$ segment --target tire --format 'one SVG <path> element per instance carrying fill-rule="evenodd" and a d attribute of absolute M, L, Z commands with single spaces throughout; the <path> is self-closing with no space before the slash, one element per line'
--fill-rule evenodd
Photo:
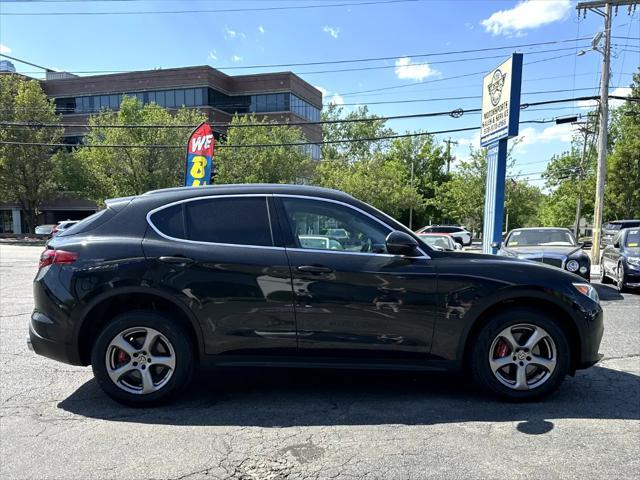
<path fill-rule="evenodd" d="M 111 398 L 121 403 L 132 406 L 148 406 L 167 402 L 176 396 L 190 381 L 194 366 L 194 348 L 186 331 L 179 323 L 155 312 L 147 310 L 135 310 L 117 316 L 105 326 L 98 336 L 91 353 L 91 362 L 94 375 L 102 390 Z M 148 338 L 150 343 L 144 343 Z"/>
<path fill-rule="evenodd" d="M 611 279 L 606 275 L 606 270 L 605 270 L 603 261 L 601 259 L 600 266 L 600 279 L 601 283 L 605 285 L 613 283 Z"/>
<path fill-rule="evenodd" d="M 569 369 L 571 355 L 569 343 L 563 330 L 549 315 L 533 309 L 525 308 L 515 308 L 497 314 L 482 328 L 473 347 L 471 358 L 471 369 L 475 382 L 485 390 L 503 399 L 511 401 L 536 401 L 548 396 L 558 388 L 563 381 Z M 535 329 L 541 336 L 526 353 L 523 348 Z M 517 342 L 516 349 L 512 348 L 507 338 L 500 336 L 505 332 L 510 332 L 512 340 Z M 524 370 L 524 382 L 518 389 L 518 381 L 523 378 L 517 374 Z M 538 361 L 547 363 L 546 367 L 536 363 Z M 502 365 L 504 361 L 504 366 L 496 369 L 494 365 Z M 492 369 L 490 358 L 495 362 Z"/>
<path fill-rule="evenodd" d="M 628 292 L 628 288 L 625 285 L 625 275 L 624 268 L 622 264 L 618 264 L 617 271 L 617 278 L 616 285 L 618 289 L 619 293 L 623 293 Z"/>

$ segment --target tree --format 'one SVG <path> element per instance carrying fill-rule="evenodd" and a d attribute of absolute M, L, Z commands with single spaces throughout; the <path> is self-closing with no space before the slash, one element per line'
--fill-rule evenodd
<path fill-rule="evenodd" d="M 447 161 L 443 148 L 437 145 L 435 137 L 428 135 L 401 138 L 392 140 L 386 154 L 388 158 L 400 161 L 404 164 L 409 176 L 413 167 L 413 184 L 417 192 L 424 200 L 418 205 L 414 205 L 414 209 L 419 206 L 413 213 L 413 226 L 427 225 L 430 221 L 440 222 L 442 218 L 442 212 L 436 197 L 437 188 L 450 178 L 445 169 Z M 409 213 L 406 209 L 400 217 L 403 222 L 408 224 Z"/>
<path fill-rule="evenodd" d="M 137 98 L 124 96 L 118 112 L 104 111 L 90 118 L 91 130 L 85 138 L 85 146 L 77 149 L 72 156 L 68 156 L 63 160 L 62 170 L 67 173 L 70 189 L 83 193 L 89 198 L 99 201 L 115 196 L 137 195 L 150 190 L 182 185 L 184 173 L 184 158 L 188 136 L 195 126 L 202 122 L 205 117 L 200 113 L 183 107 L 174 116 L 167 110 L 153 103 L 144 105 Z M 185 145 L 185 149 L 177 148 L 160 148 L 153 145 Z M 150 125 L 143 128 L 126 128 L 127 125 Z M 126 145 L 126 147 L 109 148 L 108 145 Z M 124 128 L 112 128 L 107 125 L 118 125 Z M 186 127 L 176 128 L 182 125 Z"/>
<path fill-rule="evenodd" d="M 365 202 L 370 204 L 392 216 L 397 217 L 405 210 L 411 206 L 418 209 L 423 206 L 423 200 L 416 188 L 411 188 L 409 175 L 405 165 L 402 161 L 388 157 L 381 153 L 376 153 L 371 158 L 350 162 L 340 159 L 323 160 L 317 165 L 314 183 L 320 186 L 342 190 Z"/>
<path fill-rule="evenodd" d="M 58 156 L 51 146 L 15 145 L 0 144 L 0 196 L 3 201 L 18 202 L 24 214 L 27 228 L 30 232 L 34 231 L 39 207 L 44 199 L 48 198 L 57 190 L 55 173 L 58 163 Z M 21 122 L 51 124 L 60 123 L 53 102 L 48 99 L 42 90 L 39 83 L 14 74 L 0 75 L 0 120 L 4 122 Z M 34 143 L 60 143 L 63 132 L 62 128 L 31 128 L 4 126 L 0 124 L 0 141 L 7 142 Z"/>
<path fill-rule="evenodd" d="M 217 150 L 215 158 L 217 183 L 297 183 L 307 180 L 311 174 L 311 159 L 303 147 L 282 146 L 262 147 L 225 147 L 225 145 L 234 146 L 262 144 L 279 144 L 302 143 L 307 142 L 299 128 L 288 126 L 277 126 L 269 125 L 268 118 L 258 119 L 254 116 L 235 116 L 232 121 L 225 140 Z M 260 124 L 257 126 L 245 126 L 250 124 Z"/>
<path fill-rule="evenodd" d="M 342 190 L 396 217 L 400 216 L 411 207 L 419 211 L 425 207 L 425 203 L 417 188 L 411 186 L 409 157 L 415 153 L 411 145 L 405 152 L 401 147 L 405 144 L 397 144 L 392 156 L 389 140 L 369 140 L 394 134 L 393 130 L 387 127 L 384 120 L 380 120 L 374 115 L 370 115 L 365 105 L 346 115 L 341 107 L 330 105 L 327 111 L 323 112 L 323 119 L 332 122 L 338 120 L 347 121 L 323 124 L 323 141 L 328 142 L 340 140 L 348 140 L 348 142 L 328 143 L 322 146 L 322 160 L 316 166 L 313 183 L 321 186 Z M 352 121 L 366 118 L 367 121 Z"/>
<path fill-rule="evenodd" d="M 605 195 L 605 218 L 614 219 L 621 219 L 640 218 L 640 101 L 627 101 L 614 112 L 611 129 L 612 145 L 612 150 L 607 162 L 607 179 Z M 640 97 L 640 69 L 633 77 L 633 82 L 631 86 L 631 97 Z"/>

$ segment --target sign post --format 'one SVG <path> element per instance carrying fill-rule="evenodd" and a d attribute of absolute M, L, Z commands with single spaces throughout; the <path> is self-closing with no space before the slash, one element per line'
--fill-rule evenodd
<path fill-rule="evenodd" d="M 504 198 L 508 139 L 518 135 L 522 70 L 522 61 L 523 55 L 516 53 L 484 77 L 483 84 L 481 133 L 480 144 L 488 149 L 484 214 L 483 225 L 483 253 L 495 253 L 495 249 L 490 246 L 494 242 L 500 242 L 502 238 L 502 228 L 504 209 Z"/>
<path fill-rule="evenodd" d="M 214 142 L 213 132 L 207 123 L 203 121 L 192 133 L 188 140 L 186 159 L 185 176 L 185 186 L 203 186 L 211 183 L 211 176 L 213 164 Z"/>

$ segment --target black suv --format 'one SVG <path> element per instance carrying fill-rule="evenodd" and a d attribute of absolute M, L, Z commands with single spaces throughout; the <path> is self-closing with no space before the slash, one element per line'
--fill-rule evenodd
<path fill-rule="evenodd" d="M 531 262 L 497 256 L 432 250 L 403 225 L 372 207 L 338 191 L 302 186 L 274 185 L 223 185 L 194 188 L 175 188 L 109 201 L 106 208 L 52 239 L 42 255 L 34 286 L 35 307 L 30 324 L 30 344 L 36 353 L 74 365 L 91 365 L 99 385 L 114 399 L 131 404 L 146 404 L 168 399 L 187 384 L 196 365 L 206 363 L 222 366 L 293 366 L 400 369 L 442 371 L 469 370 L 480 385 L 500 396 L 518 400 L 540 398 L 557 388 L 567 374 L 592 365 L 599 360 L 598 350 L 603 332 L 602 310 L 593 287 L 576 275 Z M 329 234 L 341 228 L 349 235 L 344 243 Z"/>

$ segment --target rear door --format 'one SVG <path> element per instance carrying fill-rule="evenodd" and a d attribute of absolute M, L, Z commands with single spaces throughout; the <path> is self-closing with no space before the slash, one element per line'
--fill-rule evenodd
<path fill-rule="evenodd" d="M 300 353 L 312 357 L 350 357 L 369 360 L 394 358 L 400 360 L 420 361 L 428 358 L 434 326 L 434 313 L 437 300 L 435 270 L 427 256 L 412 258 L 387 254 L 385 240 L 391 228 L 367 213 L 347 204 L 327 199 L 283 196 L 276 196 L 283 235 L 292 272 Z M 338 228 L 346 230 L 349 235 L 330 249 L 322 248 L 320 243 L 312 245 L 303 241 L 306 236 L 321 237 Z"/>
<path fill-rule="evenodd" d="M 183 301 L 196 314 L 204 333 L 206 354 L 287 355 L 296 353 L 297 342 L 290 273 L 285 251 L 282 246 L 278 226 L 271 223 L 273 215 L 270 195 L 221 195 L 190 199 L 156 209 L 148 215 L 149 227 L 143 243 L 144 252 L 150 264 L 148 279 L 149 285 Z"/>

